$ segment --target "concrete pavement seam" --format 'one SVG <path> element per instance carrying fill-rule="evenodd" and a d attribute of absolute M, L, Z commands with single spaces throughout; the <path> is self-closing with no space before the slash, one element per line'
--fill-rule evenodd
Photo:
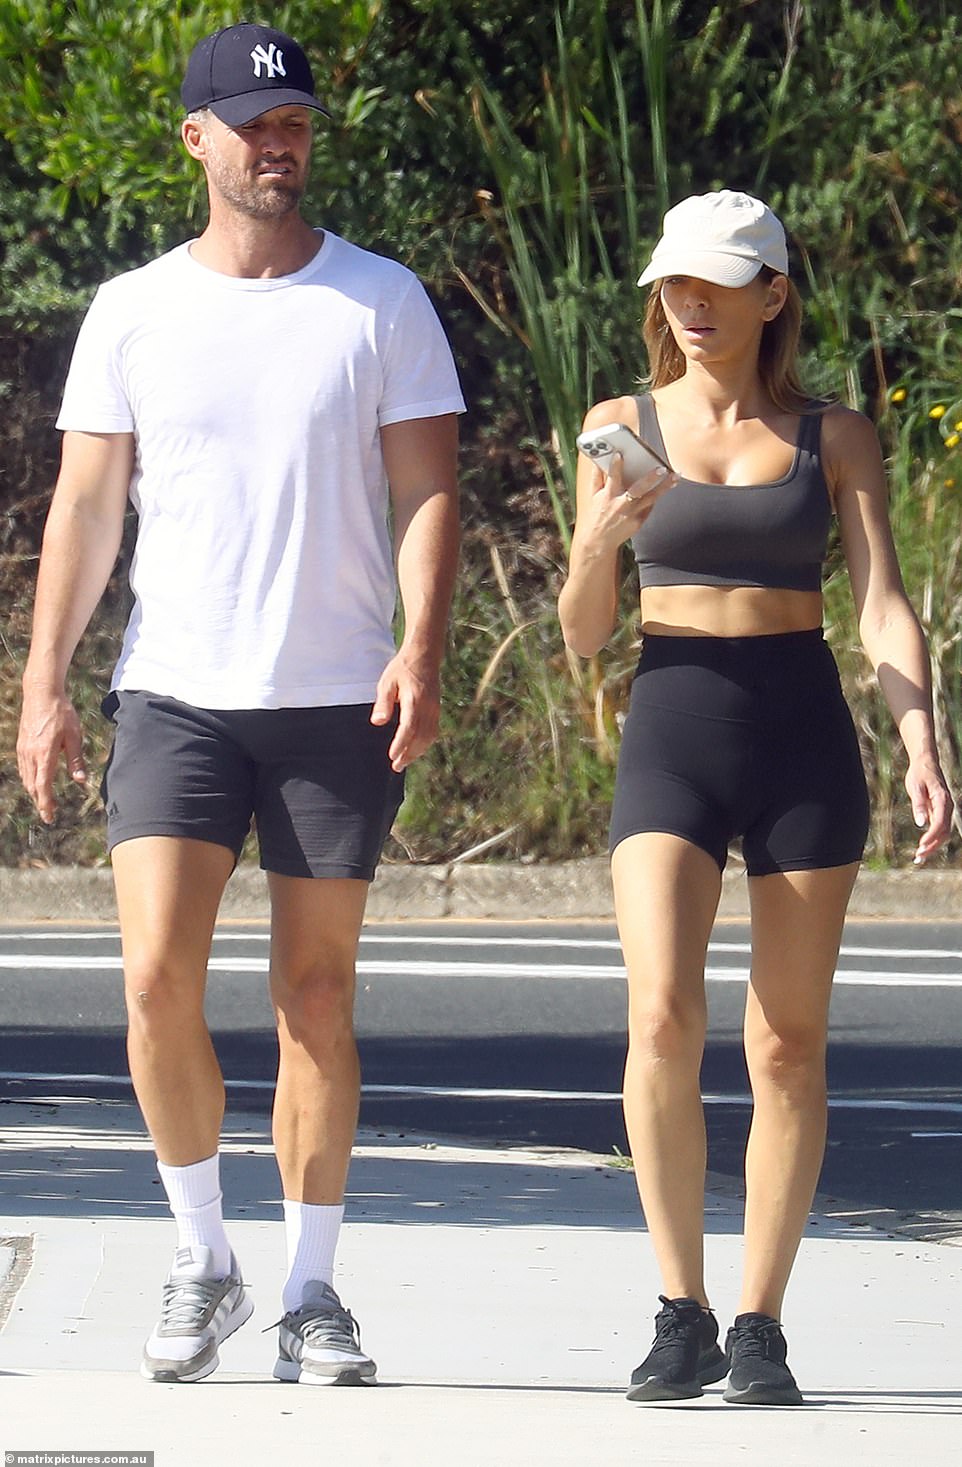
<path fill-rule="evenodd" d="M 0 1237 L 0 1254 L 8 1255 L 6 1269 L 0 1264 L 0 1330 L 3 1329 L 19 1290 L 30 1270 L 33 1261 L 34 1243 L 32 1235 Z"/>

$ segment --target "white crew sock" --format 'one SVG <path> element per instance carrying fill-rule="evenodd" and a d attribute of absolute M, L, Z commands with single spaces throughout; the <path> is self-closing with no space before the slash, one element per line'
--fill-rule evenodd
<path fill-rule="evenodd" d="M 231 1250 L 224 1228 L 222 1209 L 222 1195 L 219 1176 L 219 1153 L 212 1157 L 188 1166 L 170 1166 L 158 1161 L 157 1166 L 177 1227 L 177 1248 L 204 1247 L 210 1248 L 212 1276 L 216 1278 L 226 1277 L 230 1273 Z"/>
<path fill-rule="evenodd" d="M 319 1281 L 333 1287 L 334 1257 L 345 1205 L 318 1205 L 283 1199 L 288 1261 L 288 1273 L 282 1293 L 282 1306 L 285 1313 L 298 1309 L 303 1303 L 305 1285 L 311 1281 Z"/>

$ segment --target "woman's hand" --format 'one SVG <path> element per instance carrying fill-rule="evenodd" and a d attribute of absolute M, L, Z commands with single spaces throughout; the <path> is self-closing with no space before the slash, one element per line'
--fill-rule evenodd
<path fill-rule="evenodd" d="M 677 475 L 659 467 L 625 487 L 623 480 L 623 464 L 621 454 L 616 454 L 607 473 L 595 467 L 591 496 L 586 506 L 587 513 L 577 527 L 585 545 L 592 545 L 602 550 L 617 549 L 634 535 L 646 520 L 658 498 L 677 482 Z"/>
<path fill-rule="evenodd" d="M 924 828 L 914 858 L 914 865 L 922 865 L 944 845 L 951 834 L 953 810 L 953 801 L 945 782 L 937 760 L 930 755 L 911 760 L 905 781 L 916 825 Z"/>
<path fill-rule="evenodd" d="M 642 527 L 658 497 L 676 482 L 676 475 L 660 467 L 625 486 L 621 456 L 616 455 L 607 474 L 584 455 L 579 455 L 577 478 L 577 512 L 569 559 L 568 572 L 558 603 L 559 620 L 567 647 L 581 657 L 593 657 L 608 639 L 616 623 L 623 545 Z M 622 400 L 596 404 L 586 415 L 583 426 L 587 429 L 622 420 L 627 404 Z"/>

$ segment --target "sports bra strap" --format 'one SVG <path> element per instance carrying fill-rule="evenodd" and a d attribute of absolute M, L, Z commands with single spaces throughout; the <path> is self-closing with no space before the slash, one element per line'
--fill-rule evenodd
<path fill-rule="evenodd" d="M 640 436 L 662 455 L 667 460 L 664 443 L 658 422 L 654 404 L 650 394 L 637 395 L 635 401 L 637 406 Z"/>
<path fill-rule="evenodd" d="M 799 450 L 810 454 L 817 458 L 820 457 L 821 428 L 823 412 L 810 410 L 801 415 L 797 441 Z"/>

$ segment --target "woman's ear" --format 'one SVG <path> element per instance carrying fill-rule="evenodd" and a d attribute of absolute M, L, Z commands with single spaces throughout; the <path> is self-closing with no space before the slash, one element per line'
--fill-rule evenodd
<path fill-rule="evenodd" d="M 784 275 L 778 274 L 773 277 L 769 283 L 765 303 L 763 307 L 763 319 L 767 322 L 774 320 L 784 307 L 788 293 L 788 278 Z"/>

